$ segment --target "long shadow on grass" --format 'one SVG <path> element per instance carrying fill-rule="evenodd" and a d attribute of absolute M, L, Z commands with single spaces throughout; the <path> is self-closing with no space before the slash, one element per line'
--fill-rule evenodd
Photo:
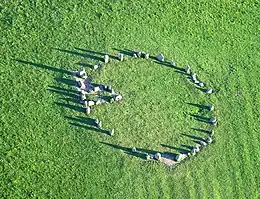
<path fill-rule="evenodd" d="M 55 86 L 49 86 L 49 89 L 47 89 L 51 92 L 67 97 L 69 97 L 69 98 L 77 100 L 79 103 L 79 100 L 78 91 L 70 89 L 63 88 Z"/>
<path fill-rule="evenodd" d="M 178 151 L 180 153 L 186 153 L 191 152 L 189 150 L 177 147 L 167 145 L 163 144 L 160 145 L 164 147 L 165 147 Z"/>
<path fill-rule="evenodd" d="M 73 74 L 69 71 L 62 69 L 53 67 L 38 63 L 32 63 L 34 62 L 25 61 L 20 59 L 16 59 L 14 60 L 20 63 L 29 65 L 40 68 L 45 70 L 49 70 L 55 72 L 66 74 L 70 75 Z"/>
<path fill-rule="evenodd" d="M 193 114 L 189 114 L 196 119 L 198 121 L 210 124 L 210 118 L 201 116 L 199 115 Z"/>
<path fill-rule="evenodd" d="M 102 56 L 102 57 L 98 57 L 102 60 L 100 61 L 103 61 L 103 55 L 104 56 L 107 55 L 112 59 L 118 60 L 118 57 L 110 54 L 100 52 L 91 50 L 84 49 L 75 47 L 76 50 L 82 51 L 91 54 L 89 55 L 94 54 L 101 56 Z"/>
<path fill-rule="evenodd" d="M 196 136 L 183 133 L 182 134 L 182 135 L 193 139 L 196 141 L 204 141 L 204 138 Z"/>
<path fill-rule="evenodd" d="M 109 134 L 109 131 L 107 130 L 105 130 L 98 128 L 96 124 L 94 119 L 90 118 L 77 116 L 78 117 L 71 117 L 65 116 L 65 119 L 71 122 L 68 123 L 75 127 L 87 129 L 88 130 L 95 131 L 100 133 Z"/>
<path fill-rule="evenodd" d="M 176 154 L 168 152 L 161 153 L 161 152 L 147 149 L 140 148 L 136 148 L 136 152 L 134 152 L 133 153 L 132 148 L 129 148 L 121 146 L 108 143 L 103 142 L 99 142 L 101 143 L 116 149 L 124 151 L 124 153 L 128 154 L 129 155 L 137 157 L 142 159 L 146 159 L 146 155 L 149 154 L 153 154 L 153 155 L 159 152 L 160 153 L 162 154 L 163 158 L 165 156 L 175 157 L 176 155 Z"/>
<path fill-rule="evenodd" d="M 205 105 L 198 104 L 190 103 L 185 103 L 192 106 L 197 107 L 200 109 L 205 110 L 209 110 L 209 107 Z"/>
<path fill-rule="evenodd" d="M 194 128 L 190 128 L 193 130 L 197 131 L 208 134 L 211 134 L 212 130 L 212 128 L 210 129 L 206 129 Z"/>

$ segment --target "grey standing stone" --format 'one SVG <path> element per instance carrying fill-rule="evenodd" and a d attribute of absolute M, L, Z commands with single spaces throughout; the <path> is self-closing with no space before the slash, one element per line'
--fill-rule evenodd
<path fill-rule="evenodd" d="M 135 52 L 133 55 L 134 58 L 137 58 L 137 54 Z"/>
<path fill-rule="evenodd" d="M 191 153 L 191 155 L 195 155 L 196 153 L 196 149 L 194 148 L 192 148 Z"/>
<path fill-rule="evenodd" d="M 164 62 L 164 61 L 165 58 L 163 54 L 159 54 L 156 56 L 157 60 L 158 60 L 162 62 Z"/>
<path fill-rule="evenodd" d="M 136 152 L 137 151 L 135 147 L 133 147 L 132 150 L 132 152 Z"/>
<path fill-rule="evenodd" d="M 77 72 L 79 73 L 77 73 L 79 77 L 83 77 L 87 74 L 86 73 L 84 68 L 82 68 Z"/>
<path fill-rule="evenodd" d="M 191 73 L 191 78 L 193 81 L 197 80 L 196 73 Z"/>
<path fill-rule="evenodd" d="M 147 52 L 145 55 L 145 59 L 149 59 L 149 54 Z"/>
<path fill-rule="evenodd" d="M 110 56 L 106 55 L 104 57 L 104 62 L 107 63 L 109 62 L 109 57 Z"/>
<path fill-rule="evenodd" d="M 176 66 L 176 62 L 172 61 L 171 63 L 170 61 L 170 65 L 174 67 Z"/>

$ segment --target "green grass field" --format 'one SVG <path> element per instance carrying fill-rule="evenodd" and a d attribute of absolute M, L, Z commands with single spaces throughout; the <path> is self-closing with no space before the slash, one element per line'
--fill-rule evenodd
<path fill-rule="evenodd" d="M 259 136 L 260 96 L 260 36 L 260 4 L 257 0 L 233 1 L 179 1 L 146 0 L 142 1 L 103 1 L 97 0 L 57 1 L 43 1 L 1 0 L 0 5 L 1 50 L 0 64 L 0 198 L 192 198 L 243 198 L 256 199 L 260 197 L 260 140 Z M 218 119 L 219 124 L 215 130 L 216 142 L 196 156 L 172 170 L 157 162 L 150 162 L 127 153 L 128 149 L 134 147 L 155 151 L 177 153 L 194 143 L 192 138 L 186 135 L 205 137 L 205 133 L 193 130 L 194 127 L 204 129 L 209 126 L 195 119 L 192 114 L 208 117 L 212 114 L 188 103 L 209 105 L 215 104 L 214 114 Z M 70 72 L 79 68 L 84 65 L 86 70 L 93 78 L 93 82 L 109 84 L 124 96 L 124 102 L 97 106 L 90 115 L 86 115 L 77 98 Z M 88 66 L 98 63 L 104 52 L 114 56 L 121 50 L 143 50 L 154 55 L 163 52 L 167 61 L 176 60 L 178 68 L 189 64 L 202 80 L 216 92 L 212 95 L 206 95 L 197 89 L 177 70 L 156 63 L 152 60 L 136 59 L 126 55 L 124 63 L 114 60 L 99 72 L 91 70 Z M 115 128 L 115 136 L 110 136 L 98 131 L 87 124 L 91 118 L 97 118 L 103 121 L 104 129 Z"/>

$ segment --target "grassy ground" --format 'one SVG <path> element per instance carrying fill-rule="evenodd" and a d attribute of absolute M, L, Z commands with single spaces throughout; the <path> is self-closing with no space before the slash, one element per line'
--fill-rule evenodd
<path fill-rule="evenodd" d="M 260 6 L 258 1 L 164 1 L 75 1 L 71 2 L 59 1 L 18 1 L 1 1 L 0 6 L 1 29 L 0 84 L 1 129 L 0 144 L 0 194 L 1 198 L 154 198 L 259 198 L 260 171 L 259 134 L 260 97 L 259 86 L 259 54 Z M 191 128 L 207 128 L 206 124 L 197 121 L 191 114 L 209 116 L 209 113 L 187 103 L 204 104 L 214 104 L 216 108 L 215 114 L 220 122 L 215 134 L 216 142 L 197 157 L 172 170 L 160 164 L 147 162 L 141 158 L 127 154 L 127 148 L 135 146 L 147 150 L 176 153 L 193 143 L 193 139 L 183 134 L 202 137 L 206 134 Z M 83 64 L 93 77 L 95 82 L 110 84 L 126 98 L 123 103 L 97 107 L 90 116 L 86 116 L 81 107 L 77 102 L 77 95 L 74 90 L 69 71 L 80 68 Z M 216 92 L 213 96 L 206 96 L 190 84 L 185 76 L 170 68 L 150 61 L 137 60 L 127 57 L 125 62 L 114 61 L 103 68 L 100 75 L 87 67 L 98 62 L 104 53 L 114 54 L 123 49 L 148 51 L 153 54 L 164 52 L 167 59 L 176 61 L 180 67 L 189 64 L 207 85 L 214 88 Z M 102 119 L 105 128 L 115 128 L 115 136 L 111 137 L 90 127 L 88 117 Z"/>

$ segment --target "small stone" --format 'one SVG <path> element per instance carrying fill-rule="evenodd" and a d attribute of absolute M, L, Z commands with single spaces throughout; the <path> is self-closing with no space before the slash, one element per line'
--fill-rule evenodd
<path fill-rule="evenodd" d="M 139 57 L 140 58 L 142 54 L 141 52 L 137 52 L 137 57 Z"/>
<path fill-rule="evenodd" d="M 190 68 L 189 64 L 188 66 L 186 66 L 184 70 L 185 70 L 186 73 L 189 73 L 191 68 Z"/>
<path fill-rule="evenodd" d="M 98 99 L 95 103 L 95 105 L 98 105 L 102 103 L 100 99 Z"/>
<path fill-rule="evenodd" d="M 123 61 L 124 57 L 125 56 L 121 53 L 119 53 L 118 56 L 119 61 Z"/>
<path fill-rule="evenodd" d="M 198 86 L 199 85 L 201 87 L 205 86 L 204 85 L 204 83 L 203 82 L 199 82 Z"/>
<path fill-rule="evenodd" d="M 113 94 L 112 97 L 113 97 L 115 101 L 121 101 L 123 99 L 121 95 L 119 94 Z"/>
<path fill-rule="evenodd" d="M 195 151 L 198 152 L 200 151 L 200 145 L 195 145 L 197 146 L 194 146 Z"/>
<path fill-rule="evenodd" d="M 184 154 L 178 154 L 175 159 L 178 163 L 179 162 L 183 160 L 188 156 Z"/>
<path fill-rule="evenodd" d="M 213 90 L 211 89 L 207 89 L 206 92 L 206 94 L 212 94 L 213 92 Z"/>
<path fill-rule="evenodd" d="M 107 63 L 109 62 L 109 57 L 110 56 L 106 55 L 104 57 L 104 62 Z"/>
<path fill-rule="evenodd" d="M 113 98 L 112 98 L 110 99 L 110 103 L 112 103 L 116 100 Z"/>
<path fill-rule="evenodd" d="M 189 153 L 188 151 L 187 156 L 190 157 L 191 155 L 190 151 Z"/>
<path fill-rule="evenodd" d="M 157 60 L 158 60 L 162 62 L 164 62 L 164 58 L 165 59 L 163 54 L 159 54 L 156 56 Z"/>
<path fill-rule="evenodd" d="M 135 58 L 137 58 L 137 54 L 134 53 L 133 56 Z"/>
<path fill-rule="evenodd" d="M 156 153 L 154 157 L 156 160 L 160 160 L 161 158 L 161 154 L 160 153 Z"/>
<path fill-rule="evenodd" d="M 109 135 L 113 136 L 114 134 L 114 129 L 108 131 Z"/>
<path fill-rule="evenodd" d="M 93 89 L 94 92 L 100 92 L 101 90 L 99 86 L 95 87 Z"/>
<path fill-rule="evenodd" d="M 173 61 L 171 62 L 170 63 L 171 66 L 176 66 L 176 62 Z"/>
<path fill-rule="evenodd" d="M 132 152 L 136 152 L 137 151 L 135 147 L 133 147 L 132 150 Z"/>
<path fill-rule="evenodd" d="M 195 84 L 199 84 L 200 83 L 196 78 L 194 81 Z"/>
<path fill-rule="evenodd" d="M 86 107 L 86 114 L 90 114 L 91 110 L 90 107 Z"/>

